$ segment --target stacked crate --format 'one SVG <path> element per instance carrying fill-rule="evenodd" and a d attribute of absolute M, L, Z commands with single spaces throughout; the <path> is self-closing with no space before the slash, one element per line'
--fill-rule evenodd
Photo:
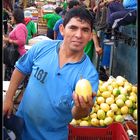
<path fill-rule="evenodd" d="M 39 17 L 38 18 L 38 32 L 39 36 L 41 34 L 46 34 L 47 32 L 47 21 L 42 18 L 44 17 L 41 16 Z"/>

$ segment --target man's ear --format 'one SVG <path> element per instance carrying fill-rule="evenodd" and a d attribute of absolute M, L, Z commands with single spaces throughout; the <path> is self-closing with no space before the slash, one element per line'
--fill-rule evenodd
<path fill-rule="evenodd" d="M 63 24 L 60 24 L 59 29 L 60 32 L 63 37 L 64 35 L 64 28 Z"/>

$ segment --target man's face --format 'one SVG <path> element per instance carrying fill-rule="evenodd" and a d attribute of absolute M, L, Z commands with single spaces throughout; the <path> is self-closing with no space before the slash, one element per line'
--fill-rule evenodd
<path fill-rule="evenodd" d="M 83 49 L 88 42 L 90 39 L 91 41 L 92 34 L 90 24 L 85 21 L 80 19 L 80 18 L 73 17 L 64 28 L 63 25 L 60 27 L 61 34 L 64 36 L 64 44 L 72 51 L 83 51 Z"/>

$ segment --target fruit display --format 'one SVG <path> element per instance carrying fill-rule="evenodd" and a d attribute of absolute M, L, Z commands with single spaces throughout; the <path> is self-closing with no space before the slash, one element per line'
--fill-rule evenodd
<path fill-rule="evenodd" d="M 73 119 L 70 124 L 72 125 L 79 126 L 106 126 L 114 122 L 124 122 L 125 116 L 130 115 L 134 118 L 135 121 L 137 121 L 137 86 L 133 85 L 129 82 L 124 77 L 120 76 L 118 76 L 115 78 L 111 76 L 110 76 L 108 80 L 103 82 L 103 81 L 100 80 L 99 82 L 99 86 L 95 102 L 91 112 L 89 116 L 85 118 L 78 120 Z M 84 93 L 86 98 L 86 92 L 84 89 Z M 80 86 L 83 86 L 81 83 Z M 83 89 L 81 88 L 80 88 L 81 90 Z"/>

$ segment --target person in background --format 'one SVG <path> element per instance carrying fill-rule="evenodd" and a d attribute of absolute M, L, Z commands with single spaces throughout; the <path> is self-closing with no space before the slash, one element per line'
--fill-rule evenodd
<path fill-rule="evenodd" d="M 127 25 L 133 23 L 137 22 L 136 21 L 137 9 L 137 0 L 123 0 L 123 2 L 112 1 L 108 6 L 108 13 L 109 11 L 108 15 L 109 13 L 108 19 L 108 23 L 109 27 L 112 27 L 114 22 L 115 22 L 116 19 L 123 19 L 119 21 L 117 26 L 123 25 L 121 26 Z"/>
<path fill-rule="evenodd" d="M 136 23 L 137 11 L 137 0 L 123 0 L 123 2 L 114 2 L 116 1 L 111 2 L 108 6 L 108 21 L 107 19 L 108 24 L 107 31 L 109 32 L 113 29 L 114 31 L 118 31 L 119 27 L 122 26 L 128 25 L 130 24 L 134 24 Z"/>
<path fill-rule="evenodd" d="M 62 36 L 60 31 L 59 28 L 60 24 L 63 24 L 63 22 L 66 12 L 66 10 L 64 10 L 60 12 L 60 14 L 62 18 L 59 19 L 55 24 L 53 29 L 54 31 L 54 40 L 63 40 L 63 36 Z"/>
<path fill-rule="evenodd" d="M 95 50 L 98 56 L 101 56 L 103 52 L 103 49 L 100 45 L 100 41 L 98 36 L 97 35 L 97 31 L 96 33 L 95 27 L 94 27 L 93 31 L 93 35 L 91 39 L 87 44 L 84 49 L 84 51 L 89 57 L 92 63 L 93 59 L 94 51 Z M 92 10 L 90 8 L 89 10 L 90 12 L 93 17 L 94 20 L 93 25 L 94 26 L 96 26 L 94 24 L 95 20 L 95 16 Z"/>
<path fill-rule="evenodd" d="M 13 9 L 19 8 L 19 6 L 20 6 L 18 1 L 16 1 L 13 6 Z"/>
<path fill-rule="evenodd" d="M 71 122 L 72 118 L 80 119 L 89 115 L 95 101 L 95 97 L 97 93 L 99 82 L 98 74 L 95 67 L 83 50 L 85 46 L 92 36 L 93 24 L 93 20 L 91 15 L 87 9 L 83 8 L 73 8 L 67 12 L 63 23 L 60 27 L 61 34 L 64 36 L 64 40 L 46 40 L 39 42 L 33 46 L 29 51 L 16 62 L 16 67 L 13 73 L 7 93 L 5 99 L 3 107 L 3 114 L 9 118 L 12 112 L 13 104 L 13 97 L 17 88 L 19 84 L 25 76 L 30 74 L 29 82 L 25 90 L 24 95 L 18 108 L 16 115 L 20 117 L 24 120 L 24 124 L 22 136 L 22 140 L 52 140 L 55 138 L 58 140 L 68 140 L 68 124 Z M 86 102 L 83 97 L 76 94 L 75 89 L 76 84 L 80 79 L 81 77 L 86 79 L 90 81 L 92 88 L 93 94 L 88 96 Z"/>
<path fill-rule="evenodd" d="M 108 9 L 107 20 L 107 28 L 106 30 L 108 34 L 107 37 L 108 38 L 110 39 L 111 37 L 111 32 L 112 28 L 118 30 L 118 29 L 121 25 L 124 26 L 129 24 L 134 23 L 136 22 L 137 10 L 137 0 L 122 0 L 124 1 L 120 0 L 106 0 L 102 2 L 98 5 L 101 7 L 102 7 L 106 5 Z M 97 6 L 96 5 L 93 9 L 94 13 L 97 9 Z"/>
<path fill-rule="evenodd" d="M 67 10 L 62 10 L 60 13 L 60 14 L 62 18 L 59 19 L 55 24 L 53 29 L 54 31 L 54 39 L 61 40 L 63 40 L 63 36 L 61 35 L 59 27 L 61 23 L 62 25 L 66 12 L 73 8 L 78 8 L 80 5 L 78 1 L 69 1 L 67 4 Z"/>
<path fill-rule="evenodd" d="M 62 17 L 58 14 L 62 11 L 62 8 L 61 7 L 57 7 L 55 10 L 55 13 L 51 13 L 43 15 L 43 19 L 47 20 L 47 37 L 51 38 L 49 39 L 54 39 L 54 33 L 53 28 L 55 24 L 57 21 L 58 20 Z"/>
<path fill-rule="evenodd" d="M 4 8 L 3 9 L 3 22 L 4 34 L 6 35 L 8 32 L 8 20 L 10 20 L 10 16 L 8 11 Z"/>
<path fill-rule="evenodd" d="M 78 8 L 80 5 L 79 1 L 73 0 L 75 1 L 72 0 L 68 2 L 67 11 L 68 11 L 73 8 Z"/>
<path fill-rule="evenodd" d="M 11 19 L 11 23 L 12 23 L 14 27 L 12 31 L 10 32 L 8 37 L 4 36 L 3 37 L 3 42 L 6 43 L 12 43 L 18 45 L 18 51 L 20 55 L 20 57 L 26 53 L 25 47 L 24 46 L 26 43 L 27 36 L 28 32 L 24 23 L 24 14 L 23 10 L 19 8 L 20 9 L 15 9 L 12 13 Z M 5 77 L 6 75 L 5 80 L 10 80 L 12 72 L 13 72 L 14 68 L 15 67 L 12 67 L 6 66 L 5 75 Z"/>
<path fill-rule="evenodd" d="M 61 4 L 63 9 L 66 10 L 68 5 L 68 4 L 67 0 L 63 0 L 62 4 Z"/>
<path fill-rule="evenodd" d="M 84 8 L 88 8 L 87 3 L 85 0 L 79 0 L 80 6 Z"/>
<path fill-rule="evenodd" d="M 100 47 L 100 44 L 99 39 L 94 29 L 93 31 L 93 35 L 91 39 L 87 44 L 84 49 L 84 51 L 89 57 L 92 63 L 93 59 L 94 49 L 94 47 L 96 52 L 100 57 L 102 55 L 103 51 L 102 47 Z"/>
<path fill-rule="evenodd" d="M 89 3 L 89 9 L 93 9 L 96 5 L 96 0 L 90 0 Z"/>
<path fill-rule="evenodd" d="M 8 0 L 3 0 L 2 3 L 3 8 L 5 8 L 9 13 L 10 16 L 10 12 L 14 11 L 13 10 L 13 5 L 12 1 Z"/>
<path fill-rule="evenodd" d="M 37 34 L 37 29 L 35 25 L 35 23 L 32 19 L 32 17 L 29 13 L 29 16 L 27 12 L 29 11 L 24 11 L 24 14 L 25 18 L 24 19 L 26 27 L 28 31 L 28 36 L 27 37 L 26 44 L 30 43 L 29 42 L 29 38 L 30 40 L 31 38 L 36 36 Z"/>

